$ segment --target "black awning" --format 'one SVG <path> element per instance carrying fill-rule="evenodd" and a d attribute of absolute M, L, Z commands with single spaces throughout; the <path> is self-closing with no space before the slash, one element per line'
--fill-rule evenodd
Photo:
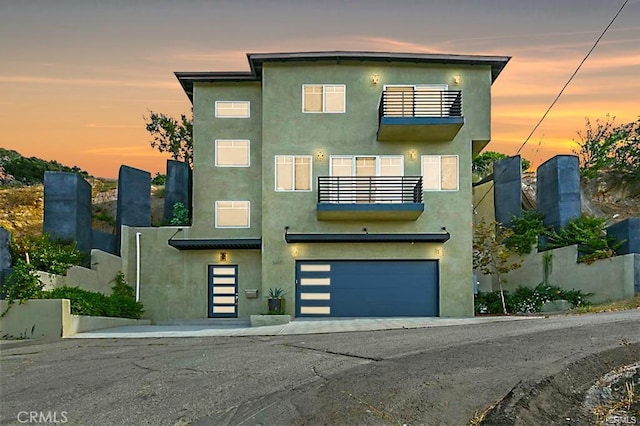
<path fill-rule="evenodd" d="M 169 239 L 167 244 L 179 250 L 219 250 L 223 249 L 230 250 L 260 250 L 262 246 L 262 242 L 261 238 L 241 238 L 237 239 Z"/>
<path fill-rule="evenodd" d="M 287 243 L 382 243 L 396 243 L 400 242 L 419 243 L 444 243 L 450 239 L 450 235 L 447 231 L 442 233 L 413 233 L 401 234 L 395 233 L 373 234 L 323 234 L 301 233 L 285 233 L 285 239 Z"/>

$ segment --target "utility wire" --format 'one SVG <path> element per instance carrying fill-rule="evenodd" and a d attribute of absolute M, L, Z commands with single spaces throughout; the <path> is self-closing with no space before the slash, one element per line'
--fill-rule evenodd
<path fill-rule="evenodd" d="M 568 80 L 566 82 L 558 94 L 524 141 L 517 150 L 516 155 L 518 155 L 529 141 L 532 136 L 545 119 L 551 110 L 555 105 L 568 86 L 577 74 L 586 61 L 609 29 L 621 13 L 629 0 L 625 0 L 621 7 L 604 29 L 591 48 L 584 57 Z M 493 189 L 495 185 L 496 176 L 495 175 L 490 187 L 474 207 L 474 211 L 479 206 Z M 502 170 L 502 172 L 496 177 L 500 177 L 506 170 Z"/>

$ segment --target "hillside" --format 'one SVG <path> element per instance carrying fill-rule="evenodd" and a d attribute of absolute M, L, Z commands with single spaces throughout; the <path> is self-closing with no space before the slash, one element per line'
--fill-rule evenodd
<path fill-rule="evenodd" d="M 77 173 L 86 178 L 90 176 L 88 173 L 76 166 L 70 167 L 61 164 L 55 161 L 49 161 L 34 157 L 24 157 L 18 152 L 0 147 L 0 186 L 5 187 L 11 187 L 35 185 L 42 184 L 45 171 L 57 171 Z"/>

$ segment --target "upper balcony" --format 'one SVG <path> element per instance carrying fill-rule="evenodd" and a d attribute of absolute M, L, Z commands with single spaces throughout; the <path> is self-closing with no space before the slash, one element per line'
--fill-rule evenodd
<path fill-rule="evenodd" d="M 424 212 L 422 181 L 422 176 L 359 176 L 355 177 L 347 176 L 318 176 L 317 216 L 318 220 L 415 220 Z"/>
<path fill-rule="evenodd" d="M 378 141 L 449 141 L 454 138 L 464 123 L 464 118 L 462 114 L 462 92 L 458 90 L 422 90 L 408 87 L 398 88 L 389 87 L 383 91 L 379 109 L 379 127 L 377 137 Z"/>

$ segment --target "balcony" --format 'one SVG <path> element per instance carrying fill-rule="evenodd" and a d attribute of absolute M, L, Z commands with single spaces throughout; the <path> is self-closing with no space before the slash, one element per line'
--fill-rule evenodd
<path fill-rule="evenodd" d="M 454 138 L 464 123 L 464 118 L 462 114 L 462 92 L 458 90 L 388 90 L 383 91 L 379 109 L 379 127 L 377 137 L 378 141 L 449 141 Z"/>
<path fill-rule="evenodd" d="M 422 181 L 422 176 L 360 176 L 356 177 L 318 176 L 317 220 L 415 220 L 424 212 Z"/>

